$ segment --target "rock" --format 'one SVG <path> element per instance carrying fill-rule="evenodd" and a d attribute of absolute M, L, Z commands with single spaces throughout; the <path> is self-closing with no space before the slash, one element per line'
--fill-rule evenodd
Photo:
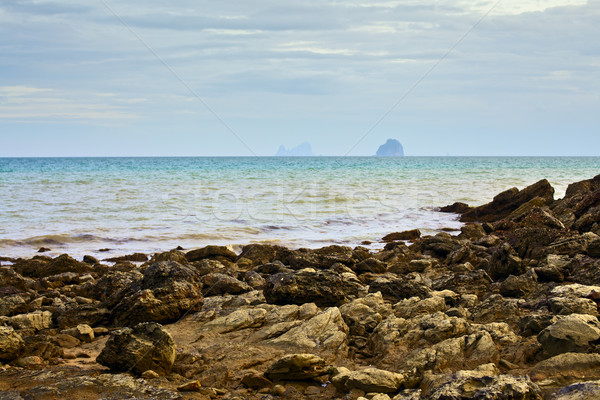
<path fill-rule="evenodd" d="M 306 380 L 315 378 L 328 374 L 328 370 L 323 359 L 313 354 L 290 354 L 279 359 L 270 366 L 265 373 L 265 376 L 271 380 Z"/>
<path fill-rule="evenodd" d="M 255 371 L 251 371 L 242 377 L 241 383 L 245 386 L 251 389 L 260 390 L 258 389 L 268 388 L 272 386 L 272 382 L 261 374 Z"/>
<path fill-rule="evenodd" d="M 397 317 L 409 319 L 421 314 L 432 314 L 438 311 L 444 311 L 447 307 L 444 297 L 436 296 L 424 299 L 420 299 L 419 297 L 414 297 L 400 301 L 393 306 L 394 313 Z"/>
<path fill-rule="evenodd" d="M 464 238 L 473 241 L 475 241 L 485 236 L 486 233 L 481 224 L 473 223 L 469 223 L 461 227 L 461 232 L 459 235 L 460 238 Z"/>
<path fill-rule="evenodd" d="M 145 370 L 141 375 L 142 378 L 149 380 L 158 378 L 160 375 L 154 371 L 152 370 Z"/>
<path fill-rule="evenodd" d="M 13 295 L 9 295 L 4 297 L 0 297 L 0 316 L 10 316 L 21 313 L 27 311 L 27 302 L 25 297 L 19 294 L 15 294 Z"/>
<path fill-rule="evenodd" d="M 45 256 L 37 256 L 28 260 L 20 259 L 16 261 L 13 267 L 16 272 L 24 276 L 28 276 L 34 278 L 41 278 L 59 274 L 64 272 L 83 273 L 92 272 L 92 267 L 88 264 L 78 261 L 65 254 L 64 254 L 53 259 Z"/>
<path fill-rule="evenodd" d="M 304 142 L 299 145 L 290 149 L 286 149 L 282 144 L 275 155 L 277 157 L 310 157 L 315 156 L 312 150 L 311 146 L 308 142 Z"/>
<path fill-rule="evenodd" d="M 554 189 L 547 180 L 544 179 L 519 191 L 517 188 L 510 189 L 495 196 L 492 202 L 478 207 L 473 208 L 463 213 L 460 220 L 463 222 L 490 222 L 497 221 L 506 217 L 520 206 L 537 197 L 543 199 L 546 205 L 550 205 L 554 200 Z"/>
<path fill-rule="evenodd" d="M 200 391 L 202 387 L 199 381 L 195 380 L 186 383 L 177 387 L 177 390 L 181 392 L 196 392 Z"/>
<path fill-rule="evenodd" d="M 141 281 L 135 281 L 122 291 L 133 294 L 125 295 L 111 312 L 111 318 L 115 326 L 132 325 L 142 322 L 149 321 L 164 323 L 176 321 L 186 312 L 198 310 L 202 307 L 203 299 L 201 290 L 202 285 L 199 281 L 199 275 L 195 270 L 175 262 L 158 262 L 150 266 L 145 270 Z"/>
<path fill-rule="evenodd" d="M 598 235 L 591 232 L 588 232 L 580 235 L 573 235 L 565 237 L 561 237 L 551 243 L 547 246 L 546 251 L 549 254 L 567 255 L 572 257 L 578 254 L 583 254 L 587 253 L 588 245 L 599 239 Z"/>
<path fill-rule="evenodd" d="M 380 292 L 375 293 L 371 293 L 364 297 L 354 300 L 353 302 L 342 305 L 339 309 L 342 316 L 349 329 L 349 333 L 354 336 L 360 336 L 367 337 L 383 319 L 389 315 L 391 308 L 383 299 Z"/>
<path fill-rule="evenodd" d="M 92 342 L 95 338 L 95 334 L 93 329 L 88 325 L 84 324 L 80 324 L 73 328 L 68 329 L 62 332 L 69 335 L 70 335 L 84 342 Z"/>
<path fill-rule="evenodd" d="M 203 329 L 208 329 L 218 333 L 223 333 L 236 331 L 247 328 L 260 326 L 265 322 L 265 318 L 267 311 L 261 308 L 247 308 L 243 309 L 237 310 L 227 315 L 215 319 L 203 325 Z"/>
<path fill-rule="evenodd" d="M 301 249 L 290 251 L 280 260 L 285 264 L 296 270 L 309 268 L 320 269 L 330 268 L 334 265 L 338 263 L 351 267 L 358 261 L 352 248 L 346 246 L 332 245 L 317 249 Z"/>
<path fill-rule="evenodd" d="M 389 242 L 401 240 L 406 241 L 411 241 L 417 239 L 421 237 L 421 233 L 418 229 L 409 230 L 400 232 L 391 233 L 383 237 L 381 240 L 385 242 Z"/>
<path fill-rule="evenodd" d="M 384 273 L 387 269 L 387 265 L 386 263 L 371 257 L 364 260 L 356 265 L 356 272 L 360 274 L 361 273 Z"/>
<path fill-rule="evenodd" d="M 578 314 L 572 314 L 561 319 L 543 330 L 538 336 L 538 340 L 547 354 L 551 356 L 569 352 L 586 352 L 592 343 L 600 338 L 600 323 L 596 317 L 590 315 Z"/>
<path fill-rule="evenodd" d="M 12 327 L 0 326 L 0 361 L 6 362 L 11 361 L 19 357 L 23 350 L 25 344 L 21 336 L 17 333 L 16 333 Z"/>
<path fill-rule="evenodd" d="M 493 375 L 486 371 L 457 371 L 457 372 L 440 376 L 428 376 L 422 384 L 423 389 L 422 398 L 433 399 L 487 399 L 492 400 L 496 399 L 511 400 L 542 400 L 542 393 L 539 387 L 526 376 L 497 375 Z"/>
<path fill-rule="evenodd" d="M 96 359 L 98 363 L 108 367 L 113 371 L 124 372 L 132 372 L 140 374 L 150 369 L 161 374 L 170 372 L 175 360 L 176 349 L 171 335 L 157 323 L 150 322 L 139 324 L 132 328 L 126 328 L 113 332 L 106 343 L 105 347 Z"/>
<path fill-rule="evenodd" d="M 60 341 L 56 337 L 37 334 L 35 335 L 25 337 L 25 347 L 24 356 L 37 356 L 45 360 L 55 360 L 64 356 L 64 352 L 63 348 L 60 344 Z"/>
<path fill-rule="evenodd" d="M 462 247 L 462 243 L 461 240 L 445 232 L 441 232 L 433 236 L 423 238 L 420 242 L 421 249 L 427 253 L 424 254 L 430 254 L 434 256 L 444 258 L 454 251 Z"/>
<path fill-rule="evenodd" d="M 485 270 L 493 280 L 505 279 L 510 275 L 518 276 L 525 272 L 526 269 L 522 261 L 512 247 L 506 243 L 505 243 L 493 253 L 488 266 Z"/>
<path fill-rule="evenodd" d="M 598 316 L 598 308 L 596 303 L 590 299 L 562 297 L 550 298 L 548 302 L 552 312 L 558 315 L 581 314 L 587 314 L 589 315 Z"/>
<path fill-rule="evenodd" d="M 207 258 L 216 258 L 223 257 L 223 258 L 233 262 L 237 260 L 237 255 L 231 250 L 225 246 L 218 246 L 210 245 L 205 247 L 195 250 L 190 251 L 185 255 L 187 260 L 191 262 L 201 260 Z"/>
<path fill-rule="evenodd" d="M 25 356 L 27 357 L 22 357 L 17 360 L 13 363 L 19 367 L 29 369 L 41 369 L 43 365 L 43 359 L 37 356 Z"/>
<path fill-rule="evenodd" d="M 333 307 L 327 309 L 276 338 L 265 341 L 265 343 L 278 347 L 282 347 L 307 351 L 331 351 L 336 352 L 343 349 L 349 330 L 342 317 L 338 308 Z"/>
<path fill-rule="evenodd" d="M 99 264 L 100 261 L 96 258 L 92 256 L 88 255 L 84 255 L 83 260 L 83 262 L 92 265 Z"/>
<path fill-rule="evenodd" d="M 264 291 L 265 299 L 272 304 L 295 304 L 314 303 L 320 307 L 336 306 L 349 302 L 365 294 L 366 290 L 354 275 L 349 273 L 339 274 L 331 270 L 321 271 L 307 269 L 292 273 L 279 273 L 272 276 L 268 279 Z"/>
<path fill-rule="evenodd" d="M 600 286 L 589 285 L 575 284 L 569 284 L 565 285 L 557 286 L 550 291 L 551 296 L 559 297 L 587 298 L 592 292 L 596 292 L 600 293 Z"/>
<path fill-rule="evenodd" d="M 330 381 L 339 389 L 347 392 L 353 389 L 359 389 L 366 392 L 383 393 L 395 393 L 401 388 L 405 381 L 404 375 L 375 368 L 366 368 L 362 370 L 355 371 L 351 371 L 343 367 L 335 368 L 335 370 Z"/>
<path fill-rule="evenodd" d="M 431 290 L 427 282 L 417 272 L 400 277 L 390 274 L 384 275 L 371 282 L 368 289 L 369 293 L 381 292 L 382 296 L 386 299 L 394 302 L 413 297 L 426 298 L 431 296 Z"/>
<path fill-rule="evenodd" d="M 445 206 L 440 208 L 441 213 L 442 212 L 451 213 L 462 214 L 466 212 L 472 208 L 467 204 L 462 202 L 456 202 L 451 205 Z"/>
<path fill-rule="evenodd" d="M 74 307 L 68 308 L 58 313 L 56 320 L 57 324 L 60 329 L 67 329 L 82 324 L 86 324 L 91 326 L 104 325 L 108 325 L 110 318 L 110 312 L 105 308 L 101 307 L 97 304 L 84 304 Z"/>
<path fill-rule="evenodd" d="M 600 398 L 600 381 L 592 381 L 590 382 L 582 382 L 573 384 L 562 388 L 557 391 L 548 397 L 549 400 L 579 400 L 596 399 Z"/>
<path fill-rule="evenodd" d="M 242 248 L 242 251 L 238 258 L 238 261 L 243 259 L 250 260 L 253 266 L 257 266 L 279 260 L 289 253 L 289 250 L 280 246 L 273 246 L 261 244 L 250 244 Z"/>
<path fill-rule="evenodd" d="M 136 253 L 128 255 L 115 257 L 104 259 L 104 261 L 112 262 L 116 263 L 125 262 L 144 262 L 148 261 L 148 257 L 146 254 L 140 253 Z"/>
<path fill-rule="evenodd" d="M 25 278 L 19 274 L 11 267 L 0 267 L 0 287 L 13 287 L 21 291 L 27 291 L 29 287 L 33 285 L 33 280 L 29 278 Z"/>
<path fill-rule="evenodd" d="M 566 384 L 574 382 L 578 380 L 600 379 L 600 354 L 594 353 L 590 354 L 578 353 L 563 353 L 537 363 L 532 369 L 530 374 L 532 378 L 537 381 L 551 380 L 557 384 Z"/>
<path fill-rule="evenodd" d="M 203 284 L 203 294 L 205 297 L 213 295 L 234 294 L 232 295 L 248 292 L 254 289 L 246 283 L 238 280 L 231 276 L 219 273 L 210 273 L 202 277 L 201 280 Z"/>
<path fill-rule="evenodd" d="M 509 275 L 500 285 L 500 292 L 503 296 L 520 298 L 535 291 L 537 288 L 537 275 L 533 270 L 529 270 L 528 272 L 520 276 Z"/>
<path fill-rule="evenodd" d="M 404 152 L 403 148 L 401 144 L 398 140 L 394 139 L 388 139 L 385 144 L 382 144 L 378 149 L 375 156 L 398 157 L 404 157 Z"/>
<path fill-rule="evenodd" d="M 32 313 L 24 314 L 17 315 L 10 318 L 9 323 L 16 329 L 32 329 L 37 331 L 50 328 L 52 325 L 52 313 L 48 311 L 37 311 Z"/>

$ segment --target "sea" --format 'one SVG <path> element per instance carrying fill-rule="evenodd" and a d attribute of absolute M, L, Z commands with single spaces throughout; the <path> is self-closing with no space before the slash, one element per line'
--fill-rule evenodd
<path fill-rule="evenodd" d="M 46 254 L 52 256 L 67 253 L 77 258 L 87 254 L 102 258 L 136 252 L 150 253 L 169 250 L 180 246 L 188 250 L 211 244 L 230 245 L 235 251 L 250 243 L 268 243 L 298 248 L 302 247 L 315 248 L 334 244 L 352 246 L 362 245 L 375 249 L 384 246 L 380 239 L 387 233 L 418 228 L 425 235 L 443 231 L 457 233 L 461 226 L 456 215 L 438 212 L 439 207 L 459 201 L 478 206 L 490 201 L 496 194 L 512 187 L 522 188 L 546 177 L 556 190 L 555 198 L 563 197 L 569 183 L 600 175 L 600 157 L 225 157 L 163 157 L 123 158 L 0 158 L 0 257 L 32 257 L 42 247 L 50 249 Z"/>

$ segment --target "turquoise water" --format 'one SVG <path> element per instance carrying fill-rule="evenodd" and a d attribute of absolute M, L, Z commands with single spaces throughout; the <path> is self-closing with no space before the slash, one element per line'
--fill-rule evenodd
<path fill-rule="evenodd" d="M 0 256 L 31 256 L 41 246 L 52 248 L 51 255 L 67 252 L 79 256 L 85 254 L 99 255 L 168 250 L 179 245 L 189 248 L 212 244 L 241 245 L 254 242 L 276 243 L 296 247 L 317 247 L 334 243 L 355 246 L 366 240 L 375 242 L 388 232 L 417 228 L 426 233 L 434 233 L 443 228 L 460 228 L 455 216 L 437 212 L 434 208 L 458 201 L 476 205 L 489 201 L 495 194 L 514 186 L 521 188 L 546 177 L 556 189 L 556 197 L 562 197 L 569 182 L 590 178 L 600 173 L 600 158 L 452 157 L 408 157 L 400 158 L 344 157 L 284 158 L 273 157 L 237 158 L 8 158 L 0 159 Z M 105 247 L 112 251 L 99 253 Z"/>

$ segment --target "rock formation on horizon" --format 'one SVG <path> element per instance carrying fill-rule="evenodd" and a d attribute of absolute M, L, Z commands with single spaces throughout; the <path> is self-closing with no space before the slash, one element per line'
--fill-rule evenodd
<path fill-rule="evenodd" d="M 275 156 L 314 156 L 311 146 L 308 142 L 304 142 L 299 145 L 290 149 L 286 149 L 284 145 L 280 146 Z"/>
<path fill-rule="evenodd" d="M 402 145 L 398 140 L 394 139 L 388 139 L 385 144 L 381 145 L 376 152 L 376 156 L 400 157 L 404 156 L 404 153 Z"/>

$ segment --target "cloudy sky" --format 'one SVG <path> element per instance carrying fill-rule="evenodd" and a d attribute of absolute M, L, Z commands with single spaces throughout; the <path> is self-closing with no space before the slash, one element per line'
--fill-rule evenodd
<path fill-rule="evenodd" d="M 0 156 L 186 155 L 273 155 L 281 144 L 290 147 L 309 140 L 316 155 L 372 155 L 387 138 L 399 138 L 409 155 L 600 155 L 600 2 L 596 0 L 374 0 L 231 1 L 175 0 L 169 2 L 153 0 L 0 0 Z"/>

